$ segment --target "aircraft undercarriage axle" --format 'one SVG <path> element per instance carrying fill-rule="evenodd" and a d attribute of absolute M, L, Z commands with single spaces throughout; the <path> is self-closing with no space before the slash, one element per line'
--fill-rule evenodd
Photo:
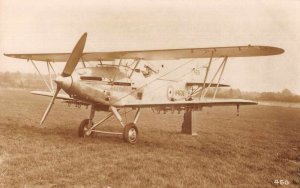
<path fill-rule="evenodd" d="M 94 116 L 96 111 L 94 106 L 92 105 L 91 107 L 89 119 L 84 119 L 81 123 L 79 127 L 79 137 L 86 137 L 90 136 L 94 133 L 98 133 L 116 135 L 123 135 L 124 140 L 130 143 L 136 143 L 138 136 L 138 130 L 136 126 L 140 113 L 140 108 L 137 109 L 133 122 L 126 124 L 123 122 L 122 117 L 117 108 L 112 106 L 110 107 L 111 111 L 111 112 L 106 115 L 103 119 L 98 122 L 94 124 L 93 121 Z M 117 132 L 111 132 L 105 131 L 95 130 L 95 128 L 103 123 L 111 117 L 111 116 L 115 116 L 116 118 L 120 123 L 123 128 L 123 133 Z"/>

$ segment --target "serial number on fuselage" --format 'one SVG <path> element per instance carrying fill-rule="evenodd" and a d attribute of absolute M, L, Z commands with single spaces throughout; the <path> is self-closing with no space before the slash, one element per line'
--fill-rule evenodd
<path fill-rule="evenodd" d="M 182 89 L 176 89 L 175 92 L 175 96 L 185 96 L 186 91 Z"/>

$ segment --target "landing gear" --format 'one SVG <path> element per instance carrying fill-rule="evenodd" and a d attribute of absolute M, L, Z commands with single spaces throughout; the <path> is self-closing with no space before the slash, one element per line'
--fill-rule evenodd
<path fill-rule="evenodd" d="M 81 123 L 79 127 L 78 132 L 79 137 L 87 137 L 93 135 L 92 129 L 90 129 L 91 126 L 89 124 L 89 119 L 84 119 Z"/>
<path fill-rule="evenodd" d="M 120 114 L 118 109 L 112 106 L 110 106 L 110 111 L 111 111 L 107 116 L 97 123 L 93 124 L 93 120 L 95 113 L 95 105 L 91 107 L 90 115 L 89 119 L 84 119 L 81 123 L 78 130 L 79 137 L 86 137 L 91 135 L 94 133 L 98 133 L 116 135 L 123 135 L 124 140 L 129 143 L 133 144 L 137 142 L 138 134 L 138 130 L 136 126 L 136 124 L 140 114 L 140 109 L 138 108 L 133 122 L 125 125 Z M 115 116 L 118 121 L 123 128 L 123 133 L 114 132 L 110 132 L 97 130 L 94 129 L 112 116 Z"/>
<path fill-rule="evenodd" d="M 123 137 L 125 141 L 130 143 L 133 144 L 137 142 L 138 134 L 138 130 L 135 124 L 134 123 L 130 123 L 126 125 L 124 129 Z"/>

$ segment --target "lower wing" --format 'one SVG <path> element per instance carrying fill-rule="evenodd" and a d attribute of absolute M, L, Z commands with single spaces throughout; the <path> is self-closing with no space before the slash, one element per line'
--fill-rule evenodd
<path fill-rule="evenodd" d="M 208 100 L 198 101 L 178 101 L 158 102 L 143 102 L 145 101 L 129 103 L 118 107 L 126 107 L 139 108 L 156 107 L 164 109 L 165 108 L 193 108 L 219 106 L 228 106 L 247 105 L 257 105 L 258 103 L 254 101 L 249 100 L 237 99 L 206 99 Z"/>
<path fill-rule="evenodd" d="M 161 102 L 143 101 L 135 102 L 137 101 L 127 103 L 127 104 L 122 105 L 118 106 L 115 106 L 119 108 L 125 107 L 138 108 L 151 108 L 170 109 L 191 108 L 211 107 L 214 106 L 227 106 L 248 105 L 257 105 L 258 103 L 254 101 L 241 99 L 205 99 L 207 100 L 199 101 L 171 101 Z M 69 95 L 65 94 L 58 94 L 57 97 L 58 99 L 62 99 L 67 101 L 67 103 L 79 103 L 88 105 L 88 103 L 81 101 L 76 100 L 70 97 Z M 31 91 L 32 94 L 51 97 L 53 96 L 53 92 L 43 91 Z"/>
<path fill-rule="evenodd" d="M 53 97 L 54 93 L 53 92 L 45 91 L 31 91 L 30 93 L 35 95 L 39 95 L 44 96 Z M 69 100 L 73 100 L 74 99 L 68 96 L 70 95 L 64 94 L 58 94 L 57 97 L 57 99 Z"/>
<path fill-rule="evenodd" d="M 69 95 L 65 94 L 61 94 L 59 93 L 56 98 L 59 99 L 65 100 L 64 101 L 64 102 L 69 104 L 84 105 L 89 105 L 89 103 L 75 99 L 70 97 Z M 54 93 L 53 92 L 45 91 L 32 91 L 29 93 L 36 95 L 51 97 L 53 97 Z"/>

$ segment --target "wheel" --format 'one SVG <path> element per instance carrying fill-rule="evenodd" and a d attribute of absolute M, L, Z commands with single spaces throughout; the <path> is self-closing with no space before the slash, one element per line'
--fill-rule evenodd
<path fill-rule="evenodd" d="M 78 131 L 79 138 L 80 137 L 87 137 L 92 135 L 94 133 L 90 130 L 89 129 L 89 119 L 84 119 L 80 124 Z"/>
<path fill-rule="evenodd" d="M 135 124 L 134 123 L 130 123 L 126 125 L 124 129 L 123 136 L 123 137 L 125 141 L 130 143 L 133 144 L 137 142 L 138 134 L 138 130 Z"/>

